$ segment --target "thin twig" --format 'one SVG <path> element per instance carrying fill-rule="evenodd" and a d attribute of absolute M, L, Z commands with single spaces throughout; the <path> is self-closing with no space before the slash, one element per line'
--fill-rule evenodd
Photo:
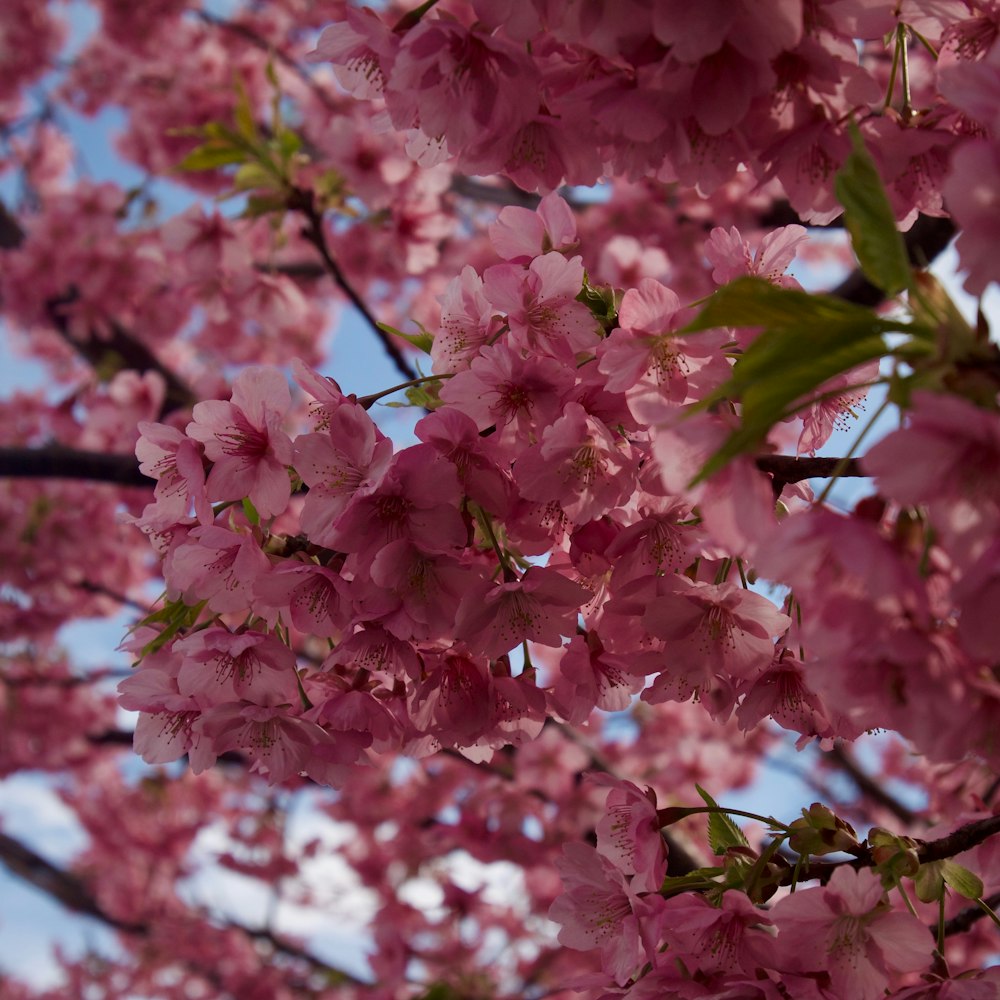
<path fill-rule="evenodd" d="M 962 910 L 944 923 L 944 936 L 950 936 L 968 931 L 972 926 L 986 915 L 986 911 L 977 905 Z M 987 897 L 984 901 L 991 909 L 996 910 L 1000 905 L 1000 892 Z M 932 932 L 936 931 L 936 926 L 932 926 Z"/>
<path fill-rule="evenodd" d="M 305 83 L 327 110 L 334 111 L 339 110 L 335 100 L 297 60 L 249 27 L 212 14 L 204 10 L 197 10 L 192 13 L 205 23 L 229 32 L 242 38 L 255 47 L 271 55 L 288 68 Z"/>
<path fill-rule="evenodd" d="M 312 191 L 294 187 L 289 197 L 288 207 L 300 212 L 306 221 L 302 236 L 316 248 L 330 276 L 359 312 L 381 343 L 398 370 L 409 380 L 416 378 L 417 373 L 393 339 L 383 331 L 363 300 L 348 280 L 330 252 L 323 227 L 322 213 L 318 210 Z"/>

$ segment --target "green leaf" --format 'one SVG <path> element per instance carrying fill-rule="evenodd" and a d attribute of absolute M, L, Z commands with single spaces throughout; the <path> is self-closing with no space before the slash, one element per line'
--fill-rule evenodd
<path fill-rule="evenodd" d="M 667 897 L 691 890 L 704 889 L 714 882 L 716 878 L 726 873 L 723 867 L 704 867 L 680 876 L 669 876 L 665 877 L 660 890 L 661 894 Z"/>
<path fill-rule="evenodd" d="M 916 895 L 921 902 L 927 903 L 939 900 L 943 897 L 944 889 L 944 881 L 942 875 L 943 861 L 923 863 L 913 879 Z"/>
<path fill-rule="evenodd" d="M 260 524 L 260 517 L 255 507 L 249 498 L 243 498 L 242 505 L 244 512 L 248 520 L 252 525 L 256 526 Z"/>
<path fill-rule="evenodd" d="M 186 605 L 180 600 L 164 602 L 163 607 L 149 614 L 133 626 L 130 631 L 134 631 L 144 626 L 163 625 L 161 631 L 148 643 L 142 649 L 138 657 L 138 661 L 157 651 L 181 631 L 189 629 L 196 623 L 207 603 L 207 599 L 193 606 Z"/>
<path fill-rule="evenodd" d="M 280 184 L 274 174 L 259 162 L 245 162 L 237 171 L 233 180 L 233 187 L 235 191 L 268 190 L 275 190 L 280 188 Z"/>
<path fill-rule="evenodd" d="M 974 900 L 982 898 L 984 890 L 983 882 L 975 873 L 951 860 L 945 860 L 942 864 L 941 874 L 945 883 L 957 893 L 967 899 Z"/>
<path fill-rule="evenodd" d="M 913 335 L 907 344 L 925 333 L 923 328 L 903 320 L 883 319 L 868 309 L 831 296 L 778 287 L 762 279 L 747 277 L 723 287 L 706 301 L 699 315 L 678 334 L 682 335 L 722 327 L 764 327 L 737 361 L 729 380 L 695 407 L 705 409 L 728 399 L 742 403 L 742 423 L 699 473 L 695 483 L 711 475 L 738 454 L 757 448 L 773 426 L 815 399 L 822 386 L 832 378 L 889 352 L 883 334 L 894 330 Z"/>
<path fill-rule="evenodd" d="M 723 855 L 728 847 L 749 846 L 746 838 L 743 833 L 733 820 L 722 811 L 709 813 L 708 818 L 708 827 L 709 843 L 712 850 L 716 855 Z M 715 800 L 700 786 L 696 785 L 697 792 L 709 807 L 717 810 L 721 808 Z"/>
<path fill-rule="evenodd" d="M 253 109 L 243 80 L 237 75 L 235 79 L 236 100 L 234 110 L 234 120 L 238 133 L 252 145 L 259 145 L 260 137 Z"/>
<path fill-rule="evenodd" d="M 431 349 L 433 342 L 433 335 L 418 323 L 421 332 L 418 334 L 407 334 L 385 323 L 377 323 L 378 328 L 384 332 L 392 336 L 397 336 L 413 345 L 426 354 L 430 354 Z"/>
<path fill-rule="evenodd" d="M 244 163 L 247 158 L 246 152 L 227 143 L 213 140 L 191 151 L 178 165 L 178 169 L 193 172 L 213 169 L 238 163 Z"/>
<path fill-rule="evenodd" d="M 863 271 L 870 281 L 891 297 L 909 287 L 912 280 L 911 269 L 902 237 L 897 228 L 894 214 L 874 161 L 867 150 L 860 132 L 852 122 L 850 128 L 853 150 L 835 179 L 835 192 L 844 209 L 844 224 L 850 234 L 854 250 Z"/>
<path fill-rule="evenodd" d="M 285 211 L 287 207 L 285 196 L 278 194 L 250 194 L 247 198 L 246 204 L 241 214 L 241 218 L 259 218 L 266 215 Z"/>

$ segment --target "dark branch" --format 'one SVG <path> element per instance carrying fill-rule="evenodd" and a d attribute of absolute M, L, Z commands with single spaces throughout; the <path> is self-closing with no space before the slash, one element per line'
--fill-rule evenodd
<path fill-rule="evenodd" d="M 71 449 L 56 445 L 41 448 L 13 447 L 0 449 L 0 477 L 21 478 L 42 478 L 86 480 L 133 487 L 151 488 L 155 482 L 140 472 L 138 460 L 130 454 L 109 454 Z"/>
<path fill-rule="evenodd" d="M 755 464 L 759 470 L 772 475 L 772 485 L 775 496 L 779 497 L 785 485 L 815 478 L 831 478 L 835 473 L 839 477 L 865 477 L 858 459 L 850 459 L 845 462 L 840 458 L 832 457 L 802 457 L 779 455 L 765 455 L 755 458 Z"/>
<path fill-rule="evenodd" d="M 117 322 L 111 321 L 108 332 L 89 330 L 83 339 L 72 334 L 66 311 L 79 296 L 75 289 L 70 289 L 67 293 L 46 303 L 46 314 L 59 335 L 98 372 L 114 372 L 125 369 L 135 370 L 141 373 L 155 371 L 163 378 L 165 385 L 165 398 L 160 414 L 161 418 L 173 411 L 192 407 L 198 399 L 190 388 L 174 373 L 162 364 L 150 350 Z M 16 249 L 24 242 L 24 232 L 17 220 L 0 200 L 0 250 Z"/>
<path fill-rule="evenodd" d="M 149 348 L 114 320 L 110 322 L 106 334 L 90 329 L 82 339 L 71 331 L 67 313 L 78 296 L 75 290 L 70 290 L 67 294 L 46 303 L 46 309 L 50 322 L 66 343 L 70 346 L 99 373 L 133 370 L 143 373 L 152 371 L 158 373 L 165 383 L 165 398 L 159 414 L 160 419 L 174 411 L 192 407 L 197 401 L 196 395 L 177 375 L 159 361 Z"/>
<path fill-rule="evenodd" d="M 11 872 L 55 899 L 69 910 L 93 917 L 120 932 L 132 935 L 149 936 L 153 929 L 151 924 L 143 921 L 135 922 L 122 920 L 109 913 L 102 907 L 81 878 L 59 868 L 15 839 L 0 832 L 0 859 Z M 287 942 L 267 928 L 250 928 L 235 922 L 227 922 L 224 928 L 241 932 L 253 940 L 266 942 L 274 951 L 292 959 L 307 963 L 312 969 L 337 982 L 358 985 L 368 985 L 348 972 L 325 963 L 294 943 Z"/>
<path fill-rule="evenodd" d="M 944 936 L 950 936 L 968 931 L 974 924 L 987 915 L 985 910 L 976 905 L 963 910 L 944 923 Z M 995 912 L 1000 905 L 1000 892 L 987 897 L 984 901 Z M 930 927 L 932 933 L 936 933 L 936 925 Z"/>
<path fill-rule="evenodd" d="M 978 845 L 1000 831 L 1000 815 L 994 815 L 984 819 L 970 822 L 948 835 L 935 841 L 919 842 L 918 855 L 922 863 L 948 859 Z"/>
<path fill-rule="evenodd" d="M 847 774 L 863 794 L 886 809 L 908 826 L 913 824 L 918 817 L 915 813 L 891 795 L 860 768 L 850 752 L 841 744 L 837 744 L 828 754 L 828 759 L 832 760 L 840 770 Z"/>
<path fill-rule="evenodd" d="M 903 234 L 909 260 L 915 267 L 926 267 L 945 249 L 956 232 L 953 222 L 949 219 L 921 215 L 907 233 Z M 886 294 L 866 278 L 860 270 L 856 270 L 830 294 L 862 306 L 875 307 L 885 301 Z"/>
<path fill-rule="evenodd" d="M 322 213 L 317 209 L 313 192 L 295 187 L 290 197 L 288 207 L 300 212 L 307 221 L 302 236 L 315 247 L 321 258 L 328 273 L 363 317 L 381 343 L 398 370 L 408 381 L 416 378 L 417 374 L 398 345 L 388 334 L 383 331 L 363 300 L 350 283 L 330 252 L 323 227 Z"/>

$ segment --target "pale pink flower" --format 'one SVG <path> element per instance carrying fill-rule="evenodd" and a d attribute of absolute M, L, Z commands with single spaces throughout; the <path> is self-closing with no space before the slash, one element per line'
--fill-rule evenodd
<path fill-rule="evenodd" d="M 775 504 L 770 482 L 756 467 L 752 459 L 745 455 L 737 456 L 707 480 L 690 486 L 711 456 L 723 445 L 735 424 L 731 419 L 708 413 L 698 413 L 654 430 L 653 449 L 665 491 L 697 506 L 710 537 L 734 555 L 744 554 L 753 550 L 775 522 Z"/>
<path fill-rule="evenodd" d="M 174 643 L 174 651 L 183 657 L 177 681 L 180 692 L 212 705 L 235 700 L 245 700 L 268 704 L 293 701 L 297 695 L 295 654 L 274 636 L 250 631 L 234 633 L 224 627 L 211 627 L 196 632 Z"/>
<path fill-rule="evenodd" d="M 417 128 L 431 140 L 443 139 L 449 151 L 458 154 L 466 145 L 489 136 L 501 148 L 539 107 L 538 66 L 523 49 L 501 37 L 451 20 L 424 18 L 406 33 L 394 62 L 385 93 L 387 108 L 397 129 Z"/>
<path fill-rule="evenodd" d="M 754 974 L 759 967 L 767 968 L 773 965 L 774 940 L 764 928 L 772 926 L 768 915 L 756 907 L 741 891 L 724 892 L 719 905 L 712 905 L 702 896 L 686 893 L 667 900 L 663 908 L 664 937 L 689 969 L 697 969 L 704 973 Z"/>
<path fill-rule="evenodd" d="M 378 620 L 388 631 L 402 639 L 446 640 L 453 628 L 459 604 L 465 592 L 480 576 L 477 572 L 461 566 L 457 560 L 442 554 L 430 555 L 418 548 L 409 539 L 398 539 L 388 543 L 376 554 L 370 565 L 371 580 L 382 591 L 369 602 L 363 589 L 354 598 L 362 617 Z"/>
<path fill-rule="evenodd" d="M 279 426 L 290 405 L 290 393 L 284 377 L 274 369 L 250 368 L 240 373 L 233 384 L 232 403 L 214 400 L 197 403 L 192 411 L 193 421 L 187 425 L 187 435 L 204 443 L 206 456 L 214 463 L 206 484 L 209 496 L 221 500 L 236 500 L 248 497 L 262 517 L 269 518 L 281 513 L 287 505 L 290 495 L 290 483 L 287 467 L 292 463 L 292 443 Z"/>
<path fill-rule="evenodd" d="M 483 293 L 497 311 L 506 315 L 510 329 L 508 343 L 527 355 L 540 353 L 567 361 L 580 352 L 596 347 L 600 339 L 598 323 L 588 307 L 575 299 L 583 287 L 584 269 L 580 256 L 567 260 L 562 254 L 552 251 L 531 261 L 527 270 L 514 264 L 500 264 L 487 269 L 483 281 Z"/>
<path fill-rule="evenodd" d="M 826 886 L 799 890 L 779 901 L 772 910 L 773 922 L 779 928 L 778 949 L 785 966 L 792 971 L 829 971 L 835 995 L 859 1000 L 881 1000 L 889 983 L 889 969 L 904 972 L 921 972 L 931 964 L 935 942 L 927 927 L 911 914 L 890 909 L 879 876 L 867 869 L 856 870 L 847 866 L 839 866 Z"/>
<path fill-rule="evenodd" d="M 799 287 L 798 282 L 784 274 L 794 259 L 798 246 L 808 239 L 807 231 L 804 226 L 790 225 L 768 232 L 754 251 L 735 226 L 727 231 L 721 227 L 713 228 L 705 245 L 705 255 L 713 266 L 712 278 L 717 284 L 722 285 L 744 276 L 757 276 L 783 287 Z"/>
<path fill-rule="evenodd" d="M 159 511 L 178 520 L 187 515 L 192 505 L 199 522 L 211 525 L 214 516 L 205 491 L 205 474 L 200 446 L 175 428 L 162 424 L 143 421 L 138 424 L 140 435 L 135 448 L 141 472 L 157 481 L 154 493 Z"/>
<path fill-rule="evenodd" d="M 400 40 L 372 9 L 347 6 L 343 11 L 344 21 L 326 27 L 318 40 L 316 49 L 307 55 L 310 62 L 328 61 L 334 64 L 334 72 L 340 84 L 353 96 L 360 99 L 381 96 Z"/>
<path fill-rule="evenodd" d="M 447 653 L 438 659 L 429 661 L 426 677 L 414 691 L 411 699 L 410 712 L 414 725 L 423 732 L 434 735 L 442 745 L 470 745 L 488 728 L 492 698 L 492 677 L 483 662 L 459 654 Z"/>
<path fill-rule="evenodd" d="M 810 404 L 798 414 L 803 422 L 803 429 L 798 439 L 797 452 L 811 454 L 827 442 L 835 429 L 844 431 L 850 428 L 851 420 L 857 417 L 856 409 L 864 409 L 861 405 L 868 393 L 871 384 L 878 379 L 880 362 L 876 359 L 834 378 L 821 386 L 818 392 L 823 398 Z"/>
<path fill-rule="evenodd" d="M 350 601 L 345 583 L 339 575 L 328 568 L 315 563 L 285 560 L 257 579 L 254 585 L 255 611 L 273 627 L 279 616 L 286 616 L 293 626 L 304 634 L 330 638 L 336 636 L 348 624 Z"/>
<path fill-rule="evenodd" d="M 786 651 L 782 651 L 765 671 L 745 685 L 745 693 L 735 715 L 742 729 L 748 731 L 769 716 L 782 727 L 809 737 L 831 738 L 844 730 L 843 726 L 833 727 L 827 711 L 818 696 L 809 688 L 802 663 Z"/>
<path fill-rule="evenodd" d="M 326 419 L 327 432 L 302 435 L 294 442 L 294 466 L 309 490 L 301 514 L 302 530 L 314 544 L 329 546 L 335 539 L 338 520 L 351 502 L 370 494 L 375 490 L 385 474 L 392 458 L 392 442 L 381 435 L 366 412 L 357 404 L 345 403 L 331 412 Z"/>
<path fill-rule="evenodd" d="M 678 337 L 673 334 L 688 318 L 689 310 L 682 308 L 677 295 L 654 279 L 642 278 L 637 289 L 629 289 L 623 297 L 618 315 L 619 325 L 598 348 L 599 370 L 607 376 L 607 389 L 612 392 L 625 392 L 633 417 L 644 423 L 661 421 L 673 409 L 694 397 L 699 397 L 728 376 L 729 366 L 720 350 L 723 334 L 709 331 L 688 337 Z"/>
<path fill-rule="evenodd" d="M 440 327 L 434 338 L 431 350 L 432 370 L 435 374 L 452 373 L 467 368 L 482 346 L 489 342 L 500 330 L 500 321 L 494 317 L 494 309 L 483 291 L 483 280 L 470 265 L 465 265 L 458 277 L 449 282 L 441 299 L 441 316 Z"/>
<path fill-rule="evenodd" d="M 314 421 L 316 430 L 321 431 L 329 430 L 331 418 L 342 406 L 356 406 L 355 398 L 344 395 L 338 383 L 332 378 L 321 375 L 309 367 L 299 358 L 293 358 L 288 365 L 297 384 L 313 398 L 309 408 Z M 376 430 L 376 436 L 380 438 L 380 434 Z"/>
<path fill-rule="evenodd" d="M 501 467 L 494 454 L 495 450 L 490 438 L 481 437 L 474 419 L 453 406 L 445 406 L 422 418 L 413 430 L 420 440 L 432 446 L 455 467 L 464 493 L 492 514 L 502 517 L 506 516 L 515 498 L 514 484 L 509 471 Z"/>
<path fill-rule="evenodd" d="M 658 892 L 666 875 L 667 861 L 666 843 L 661 835 L 657 813 L 655 792 L 648 786 L 644 792 L 632 783 L 599 773 L 587 775 L 592 783 L 610 788 L 604 807 L 604 814 L 597 827 L 597 850 L 621 871 L 632 876 L 631 889 L 641 892 Z"/>
<path fill-rule="evenodd" d="M 595 707 L 611 713 L 628 709 L 633 697 L 642 689 L 644 681 L 628 672 L 622 658 L 605 652 L 595 632 L 589 632 L 586 638 L 578 635 L 573 637 L 559 660 L 560 675 L 550 696 L 553 706 L 562 717 L 574 724 L 584 723 Z"/>
<path fill-rule="evenodd" d="M 524 358 L 504 344 L 498 344 L 484 349 L 467 370 L 459 373 L 440 389 L 440 399 L 472 417 L 480 431 L 494 425 L 506 445 L 514 441 L 533 441 L 540 437 L 543 429 L 559 417 L 565 397 L 574 385 L 574 374 L 564 365 L 551 358 L 540 357 Z"/>
<path fill-rule="evenodd" d="M 622 872 L 593 848 L 582 843 L 569 843 L 563 847 L 563 856 L 556 862 L 566 889 L 553 903 L 549 912 L 550 919 L 562 925 L 558 938 L 564 946 L 583 951 L 600 949 L 602 968 L 620 985 L 625 984 L 645 961 L 656 963 L 657 917 L 663 901 L 658 895 L 642 898 L 631 888 Z"/>
<path fill-rule="evenodd" d="M 465 545 L 468 533 L 459 510 L 461 494 L 455 468 L 427 444 L 413 445 L 394 456 L 385 474 L 374 489 L 368 492 L 355 494 L 335 523 L 328 536 L 330 545 L 341 552 L 356 553 L 363 557 L 373 556 L 378 549 L 397 539 L 408 539 L 426 552 L 445 552 Z"/>
<path fill-rule="evenodd" d="M 489 238 L 494 248 L 502 259 L 518 264 L 528 265 L 533 259 L 553 251 L 565 253 L 577 247 L 577 230 L 575 217 L 565 200 L 554 191 L 542 198 L 536 209 L 532 210 L 519 206 L 506 206 L 500 212 L 496 221 L 489 226 Z"/>
<path fill-rule="evenodd" d="M 269 569 L 268 559 L 251 536 L 209 524 L 189 532 L 184 542 L 173 550 L 165 564 L 165 575 L 171 587 L 182 592 L 192 606 L 198 599 L 207 600 L 211 609 L 219 613 L 244 611 L 251 606 L 254 585 L 257 577 Z"/>
<path fill-rule="evenodd" d="M 193 772 L 200 773 L 214 764 L 216 756 L 207 740 L 203 740 L 195 728 L 195 723 L 200 717 L 204 704 L 193 696 L 181 693 L 177 683 L 182 661 L 167 646 L 145 658 L 135 671 L 118 685 L 119 703 L 124 710 L 140 712 L 133 738 L 134 750 L 149 764 L 170 763 L 189 753 Z"/>
<path fill-rule="evenodd" d="M 210 743 L 216 754 L 235 750 L 245 753 L 257 767 L 264 771 L 269 783 L 276 784 L 307 769 L 314 755 L 318 755 L 321 747 L 331 742 L 329 736 L 317 724 L 289 715 L 287 706 L 265 706 L 241 702 L 234 702 L 210 708 L 195 725 L 195 732 Z"/>

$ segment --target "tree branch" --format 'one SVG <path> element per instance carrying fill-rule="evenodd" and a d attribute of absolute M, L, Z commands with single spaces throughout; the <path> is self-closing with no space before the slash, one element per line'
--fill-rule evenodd
<path fill-rule="evenodd" d="M 873 780 L 861 767 L 843 744 L 837 743 L 828 754 L 828 758 L 834 762 L 840 770 L 847 774 L 862 793 L 885 808 L 907 826 L 912 825 L 917 819 L 917 815 Z"/>
<path fill-rule="evenodd" d="M 44 478 L 86 480 L 132 487 L 151 488 L 156 483 L 140 472 L 138 460 L 134 456 L 126 454 L 108 454 L 72 449 L 57 445 L 50 445 L 40 448 L 18 447 L 0 448 L 0 477 L 23 478 Z"/>
<path fill-rule="evenodd" d="M 967 931 L 977 922 L 986 916 L 986 912 L 978 906 L 972 906 L 963 910 L 944 923 L 944 936 L 950 936 Z M 984 901 L 994 912 L 1000 905 L 1000 892 L 987 897 Z M 936 924 L 930 927 L 932 933 L 936 933 Z"/>
<path fill-rule="evenodd" d="M 845 464 L 841 458 L 831 457 L 801 457 L 781 455 L 764 455 L 756 457 L 755 462 L 758 469 L 773 476 L 773 487 L 775 496 L 779 496 L 785 485 L 813 478 L 830 478 L 843 462 L 843 466 L 836 475 L 841 478 L 865 477 L 858 459 L 849 459 Z"/>
<path fill-rule="evenodd" d="M 154 929 L 150 923 L 143 921 L 135 922 L 122 920 L 109 913 L 98 903 L 81 878 L 59 868 L 17 840 L 0 832 L 0 859 L 11 872 L 55 899 L 68 910 L 96 918 L 108 926 L 122 933 L 148 937 Z M 256 941 L 266 942 L 274 951 L 292 959 L 306 963 L 314 970 L 337 982 L 362 986 L 369 985 L 348 972 L 322 961 L 298 945 L 284 940 L 267 928 L 250 928 L 235 922 L 227 922 L 224 928 L 237 931 Z"/>
<path fill-rule="evenodd" d="M 301 235 L 317 249 L 329 275 L 357 309 L 381 343 L 398 370 L 408 380 L 416 379 L 417 373 L 393 339 L 381 329 L 362 298 L 352 286 L 331 254 L 325 236 L 321 211 L 317 209 L 313 192 L 305 189 L 294 188 L 289 199 L 288 207 L 301 213 L 307 221 Z"/>
<path fill-rule="evenodd" d="M 160 418 L 176 410 L 190 408 L 197 400 L 195 394 L 177 375 L 159 361 L 149 348 L 116 322 L 111 320 L 107 334 L 90 329 L 84 339 L 72 335 L 65 309 L 78 299 L 78 292 L 71 287 L 65 294 L 47 301 L 45 307 L 48 318 L 60 336 L 98 372 L 114 371 L 129 369 L 141 372 L 156 371 L 164 381 L 166 390 Z M 16 249 L 24 242 L 24 232 L 17 220 L 0 200 L 0 250 Z"/>

